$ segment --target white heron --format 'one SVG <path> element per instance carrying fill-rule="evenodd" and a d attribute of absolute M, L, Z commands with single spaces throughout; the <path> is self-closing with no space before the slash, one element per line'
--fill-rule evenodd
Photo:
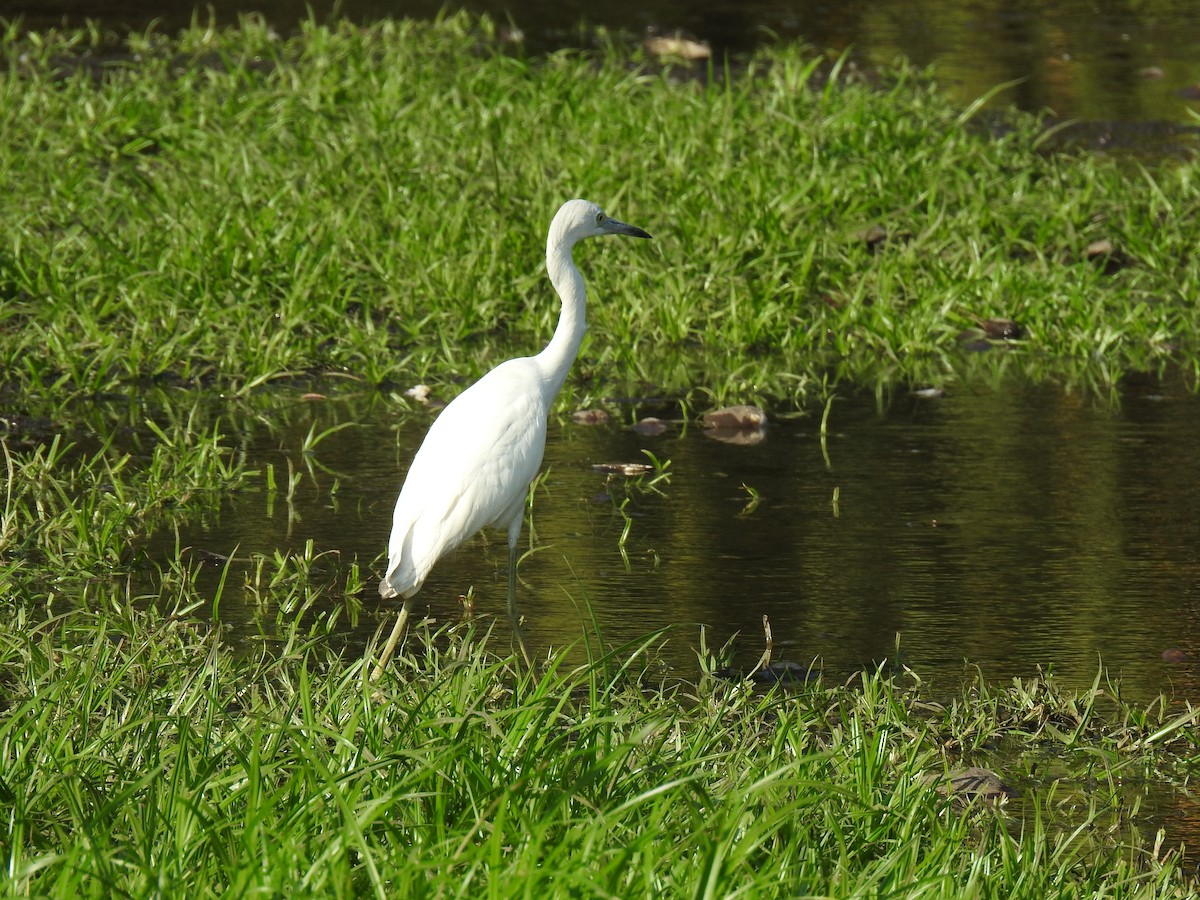
<path fill-rule="evenodd" d="M 560 318 L 551 340 L 538 355 L 504 361 L 455 398 L 436 418 L 413 460 L 396 503 L 388 550 L 388 569 L 378 588 L 383 599 L 402 597 L 402 609 L 371 677 L 378 680 L 405 630 L 412 602 L 437 560 L 488 525 L 508 531 L 508 614 L 527 664 L 530 660 L 520 629 L 515 600 L 517 547 L 529 487 L 542 463 L 549 411 L 579 350 L 586 328 L 586 294 L 584 280 L 572 257 L 573 246 L 585 238 L 610 234 L 651 238 L 644 230 L 608 217 L 597 204 L 577 198 L 564 203 L 551 221 L 547 239 L 546 260 L 548 275 L 561 300 Z"/>

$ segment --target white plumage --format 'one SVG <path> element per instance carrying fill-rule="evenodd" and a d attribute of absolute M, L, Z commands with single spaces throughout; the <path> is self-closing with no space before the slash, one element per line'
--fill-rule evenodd
<path fill-rule="evenodd" d="M 507 530 L 509 551 L 508 610 L 513 630 L 528 661 L 515 607 L 516 549 L 529 485 L 536 476 L 543 457 L 549 411 L 576 356 L 586 330 L 586 293 L 583 279 L 571 256 L 574 245 L 586 237 L 614 234 L 650 238 L 645 231 L 610 218 L 594 203 L 578 199 L 565 202 L 550 224 L 546 254 L 548 275 L 562 302 L 561 316 L 551 341 L 540 354 L 504 361 L 457 397 L 437 417 L 414 458 L 396 503 L 388 551 L 388 570 L 379 587 L 382 598 L 403 597 L 402 610 L 371 678 L 379 678 L 406 626 L 411 603 L 437 560 L 488 525 Z"/>

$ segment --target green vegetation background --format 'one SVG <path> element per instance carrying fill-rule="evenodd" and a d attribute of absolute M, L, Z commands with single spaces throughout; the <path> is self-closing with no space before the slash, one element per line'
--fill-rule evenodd
<path fill-rule="evenodd" d="M 457 18 L 438 25 L 309 28 L 285 41 L 261 27 L 131 38 L 128 55 L 103 56 L 98 34 L 6 36 L 0 92 L 0 364 L 5 398 L 0 568 L 0 798 L 4 890 L 13 895 L 731 896 L 1157 897 L 1195 895 L 1195 881 L 1125 783 L 1186 784 L 1196 764 L 1195 711 L 1125 705 L 1105 683 L 1074 696 L 1040 680 L 932 704 L 913 672 L 765 694 L 711 677 L 675 690 L 655 678 L 655 636 L 568 672 L 558 657 L 536 672 L 517 672 L 469 627 L 419 635 L 378 688 L 333 637 L 366 586 L 358 565 L 306 552 L 251 559 L 243 586 L 278 626 L 255 653 L 226 644 L 218 615 L 228 564 L 216 590 L 179 546 L 151 566 L 134 548 L 259 476 L 269 504 L 292 488 L 296 473 L 253 472 L 209 395 L 248 393 L 276 379 L 334 373 L 370 386 L 465 379 L 548 337 L 558 309 L 540 270 L 544 227 L 563 198 L 582 194 L 657 235 L 649 247 L 584 247 L 594 333 L 569 384 L 575 401 L 644 385 L 687 398 L 800 404 L 834 380 L 942 382 L 969 368 L 1110 385 L 1127 369 L 1177 365 L 1195 379 L 1194 164 L 1144 165 L 1042 151 L 1033 119 L 952 108 L 926 75 L 897 69 L 878 79 L 835 71 L 795 47 L 764 51 L 743 70 L 709 79 L 610 51 L 527 60 L 496 45 L 486 24 Z M 1033 788 L 1013 813 L 982 803 L 964 813 L 937 790 L 947 771 L 1009 741 Z M 964 351 L 959 333 L 997 316 L 1017 320 L 1026 336 L 982 354 Z M 1104 239 L 1114 253 L 1089 262 L 1086 248 Z"/>
<path fill-rule="evenodd" d="M 132 39 L 132 55 L 71 62 L 99 38 L 82 34 L 7 41 L 8 74 L 0 83 L 0 210 L 0 361 L 9 387 L 55 394 L 104 392 L 129 382 L 181 381 L 241 390 L 293 373 L 338 372 L 376 384 L 475 376 L 507 354 L 537 350 L 552 330 L 558 307 L 541 271 L 545 226 L 562 199 L 582 195 L 656 234 L 654 245 L 580 250 L 592 292 L 590 341 L 569 384 L 588 395 L 642 384 L 695 399 L 800 401 L 832 379 L 942 383 L 964 364 L 960 334 L 990 318 L 1015 319 L 1026 338 L 985 365 L 1105 386 L 1131 367 L 1155 369 L 1175 359 L 1196 371 L 1195 165 L 1190 160 L 1151 167 L 1081 154 L 1041 152 L 1039 124 L 1032 117 L 955 109 L 924 74 L 898 69 L 868 80 L 790 46 L 764 51 L 736 72 L 671 68 L 612 51 L 525 59 L 491 39 L 489 30 L 459 17 L 435 27 L 390 22 L 366 29 L 309 27 L 294 40 L 250 24 L 234 34 L 196 28 L 176 42 L 153 36 Z M 1088 247 L 1109 240 L 1113 254 L 1088 261 Z"/>

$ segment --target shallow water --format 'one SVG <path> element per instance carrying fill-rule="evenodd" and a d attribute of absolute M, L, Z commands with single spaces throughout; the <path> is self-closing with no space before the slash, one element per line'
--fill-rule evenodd
<path fill-rule="evenodd" d="M 939 398 L 842 394 L 833 401 L 823 446 L 819 411 L 771 425 L 763 441 L 748 445 L 717 442 L 692 424 L 649 438 L 622 427 L 552 423 L 546 454 L 548 474 L 539 488 L 522 544 L 535 550 L 520 565 L 520 603 L 534 651 L 579 644 L 598 627 L 607 645 L 636 640 L 659 628 L 672 629 L 661 658 L 669 671 L 694 675 L 701 625 L 711 648 L 736 637 L 732 663 L 750 668 L 763 650 L 762 617 L 771 620 L 776 658 L 816 664 L 834 677 L 896 658 L 949 689 L 976 665 L 989 680 L 1032 675 L 1048 667 L 1070 686 L 1090 686 L 1102 661 L 1128 698 L 1150 698 L 1162 691 L 1200 701 L 1200 399 L 1178 384 L 1130 383 L 1116 403 L 1058 389 L 1009 383 L 1004 388 L 957 386 Z M 303 403 L 290 397 L 247 438 L 245 451 L 282 482 L 289 463 L 302 475 L 291 504 L 256 487 L 230 497 L 219 519 L 163 539 L 239 558 L 305 547 L 359 562 L 370 579 L 363 596 L 369 613 L 348 635 L 358 643 L 384 620 L 375 591 L 401 476 L 434 414 L 374 396 Z M 504 632 L 506 546 L 501 533 L 475 539 L 438 564 L 415 606 L 441 623 L 462 615 L 459 596 L 474 588 L 477 617 Z M 647 462 L 643 449 L 668 462 L 669 482 L 656 486 L 593 470 L 598 463 Z M 254 630 L 255 605 L 239 598 L 236 562 L 220 612 L 236 629 Z M 308 472 L 300 448 L 307 432 L 347 424 L 315 446 Z M 626 498 L 632 523 L 622 556 L 620 502 Z M 1163 660 L 1168 649 L 1188 654 L 1182 662 Z M 634 411 L 611 407 L 628 424 Z"/>
<path fill-rule="evenodd" d="M 1192 4 L 1065 3 L 1025 4 L 988 0 L 961 3 L 956 0 L 856 0 L 835 4 L 822 0 L 781 3 L 771 0 L 687 0 L 683 2 L 610 2 L 600 6 L 571 0 L 553 4 L 471 0 L 448 4 L 440 0 L 212 0 L 201 9 L 213 10 L 219 22 L 231 25 L 241 11 L 260 11 L 279 31 L 290 32 L 311 13 L 320 21 L 329 19 L 335 6 L 343 17 L 362 22 L 387 17 L 433 18 L 448 9 L 490 13 L 499 23 L 514 22 L 530 52 L 591 43 L 597 24 L 636 38 L 647 32 L 670 35 L 679 30 L 709 44 L 716 60 L 776 39 L 799 40 L 831 56 L 849 50 L 853 60 L 869 69 L 887 65 L 902 57 L 922 66 L 936 65 L 941 84 L 960 102 L 967 105 L 1002 84 L 1017 81 L 997 97 L 1000 103 L 1094 124 L 1077 135 L 1093 147 L 1168 152 L 1194 146 L 1195 139 L 1159 124 L 1195 125 L 1191 114 L 1200 99 L 1200 71 L 1193 51 L 1200 38 L 1200 8 Z M 4 18 L 21 17 L 27 27 L 43 28 L 95 19 L 110 28 L 177 30 L 192 21 L 191 5 L 151 0 L 53 0 L 10 0 L 0 6 Z"/>

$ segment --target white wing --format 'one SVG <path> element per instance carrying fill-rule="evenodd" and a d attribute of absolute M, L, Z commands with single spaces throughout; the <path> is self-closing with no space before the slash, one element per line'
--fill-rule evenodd
<path fill-rule="evenodd" d="M 436 561 L 487 525 L 506 527 L 520 521 L 529 485 L 537 473 L 543 457 L 549 400 L 538 368 L 531 358 L 516 358 L 498 366 L 457 397 L 439 414 L 413 460 L 397 501 L 390 540 L 388 573 L 379 589 L 384 597 L 415 595 Z"/>

